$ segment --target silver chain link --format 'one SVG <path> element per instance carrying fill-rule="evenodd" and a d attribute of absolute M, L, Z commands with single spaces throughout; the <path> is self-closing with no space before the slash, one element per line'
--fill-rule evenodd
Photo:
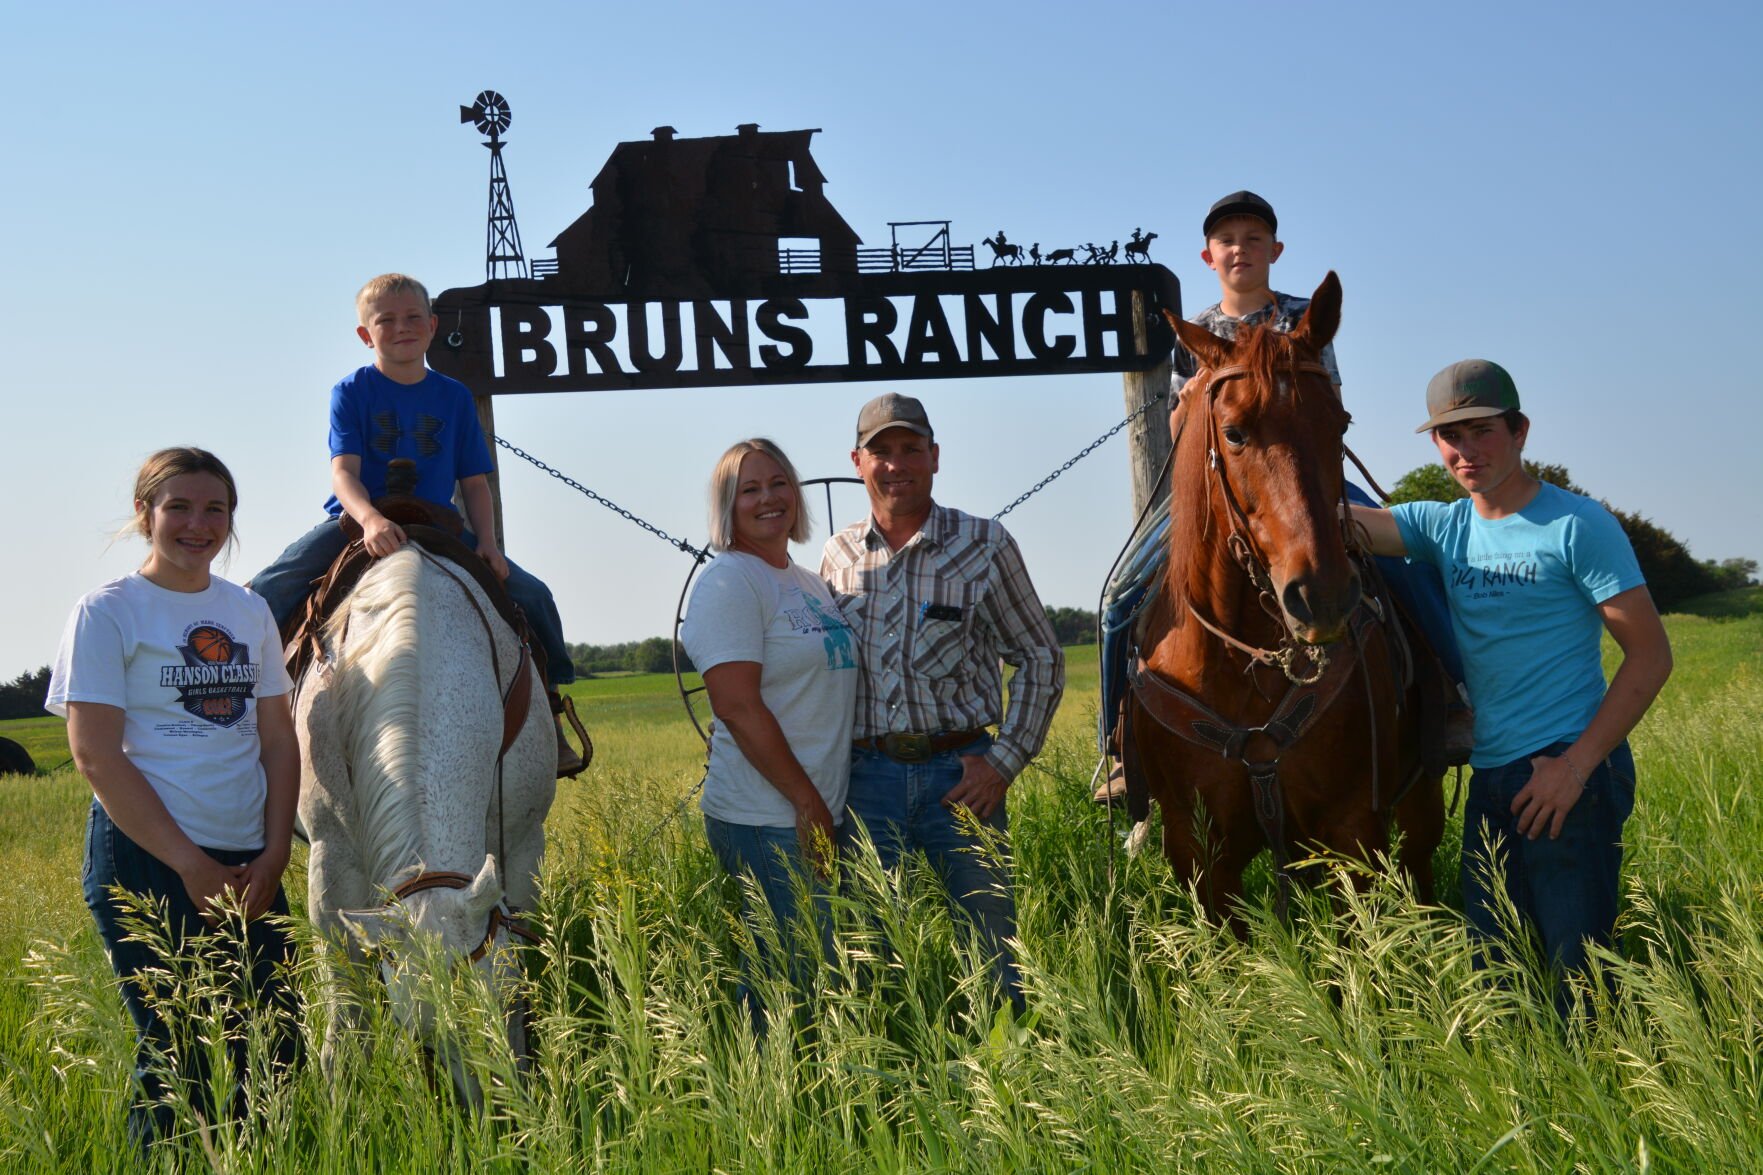
<path fill-rule="evenodd" d="M 498 445 L 573 489 L 680 550 L 701 560 L 708 557 L 708 552 L 674 536 L 584 485 L 498 435 L 491 438 Z M 1166 390 L 1150 397 L 1130 415 L 1109 429 L 1002 509 L 992 516 L 993 520 L 1001 519 L 1061 476 L 1156 405 L 1166 400 L 1168 394 Z"/>
<path fill-rule="evenodd" d="M 1152 396 L 1129 416 L 1104 433 L 993 516 L 994 521 L 1000 519 L 1047 486 L 1111 438 L 1143 415 L 1153 406 L 1164 401 L 1169 393 L 1165 390 Z"/>
<path fill-rule="evenodd" d="M 495 443 L 596 502 L 680 550 L 702 560 L 709 557 L 707 551 L 693 546 L 685 540 L 675 538 L 668 533 L 580 483 L 517 446 L 497 435 L 493 437 Z"/>

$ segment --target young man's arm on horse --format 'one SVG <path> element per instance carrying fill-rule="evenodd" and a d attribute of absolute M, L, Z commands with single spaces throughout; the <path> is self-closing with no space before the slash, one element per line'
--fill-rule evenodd
<path fill-rule="evenodd" d="M 1393 514 L 1385 509 L 1351 505 L 1352 521 L 1364 530 L 1371 550 L 1375 555 L 1396 557 L 1406 555 L 1407 549 Z"/>

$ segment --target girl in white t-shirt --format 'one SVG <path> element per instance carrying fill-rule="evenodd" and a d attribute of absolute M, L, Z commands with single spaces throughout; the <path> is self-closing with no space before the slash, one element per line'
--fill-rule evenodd
<path fill-rule="evenodd" d="M 299 780 L 299 762 L 280 641 L 266 604 L 247 590 L 210 575 L 210 563 L 233 538 L 236 485 L 225 465 L 205 450 L 174 447 L 150 455 L 136 476 L 133 529 L 150 545 L 140 570 L 83 596 L 67 621 L 45 705 L 66 719 L 75 764 L 93 787 L 83 878 L 85 894 L 138 1033 L 136 1095 L 129 1112 L 129 1133 L 143 1148 L 177 1129 L 175 1106 L 185 1101 L 205 1122 L 244 1110 L 239 1088 L 246 1054 L 246 1013 L 267 1015 L 275 1062 L 291 1067 L 299 1047 L 285 969 L 293 954 L 281 877 L 288 862 Z M 150 899 L 166 911 L 169 940 L 177 952 L 200 951 L 223 893 L 231 890 L 244 905 L 252 967 L 227 1010 L 233 1073 L 214 1075 L 192 1025 L 171 1021 L 154 1006 L 163 959 L 144 942 L 130 940 L 118 889 Z"/>
<path fill-rule="evenodd" d="M 731 875 L 754 877 L 781 934 L 788 937 L 798 922 L 795 895 L 804 877 L 819 894 L 844 814 L 858 673 L 854 638 L 822 580 L 792 563 L 788 544 L 809 537 L 798 476 L 785 455 L 768 439 L 752 439 L 735 444 L 720 459 L 711 482 L 711 545 L 720 552 L 697 583 L 680 636 L 705 683 L 716 720 L 702 802 L 707 835 L 718 860 Z M 742 990 L 757 1032 L 765 1031 L 764 1011 L 749 986 Z M 825 908 L 815 911 L 823 951 L 831 946 Z M 795 953 L 791 966 L 799 981 L 805 977 L 805 949 Z M 742 887 L 743 916 L 753 919 Z"/>

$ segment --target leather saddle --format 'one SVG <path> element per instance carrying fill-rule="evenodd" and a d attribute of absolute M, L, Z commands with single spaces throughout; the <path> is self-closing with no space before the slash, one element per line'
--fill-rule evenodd
<path fill-rule="evenodd" d="M 489 566 L 460 539 L 465 527 L 456 511 L 413 496 L 394 494 L 375 500 L 375 507 L 405 530 L 408 540 L 437 557 L 447 560 L 478 583 L 493 607 L 526 646 L 544 681 L 546 669 L 543 651 L 531 638 L 526 619 Z M 349 541 L 323 576 L 316 580 L 304 606 L 292 615 L 282 631 L 287 668 L 295 683 L 322 653 L 321 635 L 325 624 L 376 559 L 365 549 L 361 527 L 345 513 L 337 520 Z"/>

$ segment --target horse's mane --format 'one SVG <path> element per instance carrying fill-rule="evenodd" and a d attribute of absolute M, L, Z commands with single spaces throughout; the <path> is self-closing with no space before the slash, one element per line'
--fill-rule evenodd
<path fill-rule="evenodd" d="M 333 700 L 348 732 L 345 752 L 350 763 L 363 863 L 370 878 L 385 882 L 389 869 L 419 862 L 423 837 L 421 796 L 392 785 L 396 778 L 413 775 L 422 684 L 418 655 L 416 618 L 423 559 L 408 549 L 378 562 L 326 624 L 325 639 L 338 658 L 332 684 Z"/>

